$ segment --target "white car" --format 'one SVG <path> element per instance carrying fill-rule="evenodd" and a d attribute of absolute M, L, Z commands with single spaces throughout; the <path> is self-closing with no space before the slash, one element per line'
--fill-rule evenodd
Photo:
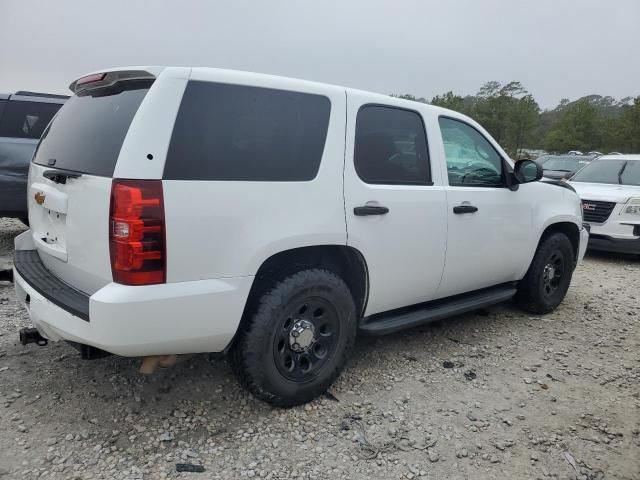
<path fill-rule="evenodd" d="M 16 294 L 27 307 L 36 330 L 22 331 L 23 343 L 62 339 L 79 347 L 87 358 L 104 351 L 127 356 L 149 356 L 204 352 L 228 352 L 240 381 L 255 395 L 280 407 L 304 403 L 325 391 L 338 375 L 351 351 L 357 333 L 384 334 L 515 298 L 528 312 L 547 313 L 564 299 L 575 267 L 585 253 L 588 234 L 583 227 L 580 200 L 571 188 L 539 182 L 541 168 L 527 160 L 514 167 L 507 155 L 479 124 L 459 113 L 406 100 L 329 85 L 250 73 L 204 68 L 138 67 L 91 74 L 70 84 L 74 94 L 45 131 L 31 166 L 28 198 L 31 230 L 17 237 L 14 269 Z"/>
<path fill-rule="evenodd" d="M 588 247 L 595 250 L 602 250 L 623 253 L 640 254 L 640 155 L 617 154 L 599 157 L 579 171 L 569 182 L 582 199 L 584 221 L 590 225 L 590 237 Z"/>

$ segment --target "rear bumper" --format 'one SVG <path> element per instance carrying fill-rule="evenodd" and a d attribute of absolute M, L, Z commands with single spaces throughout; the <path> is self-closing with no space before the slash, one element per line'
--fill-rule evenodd
<path fill-rule="evenodd" d="M 79 312 L 65 305 L 64 294 L 53 298 L 54 293 L 42 289 L 42 275 L 52 275 L 42 264 L 44 271 L 37 269 L 40 281 L 30 272 L 19 266 L 14 268 L 14 280 L 17 297 L 28 309 L 32 322 L 41 335 L 53 341 L 64 340 L 93 346 L 111 353 L 126 356 L 138 356 L 222 351 L 229 344 L 236 332 L 252 282 L 253 277 L 242 277 L 145 286 L 128 286 L 110 283 L 88 298 L 88 318 L 82 318 Z"/>

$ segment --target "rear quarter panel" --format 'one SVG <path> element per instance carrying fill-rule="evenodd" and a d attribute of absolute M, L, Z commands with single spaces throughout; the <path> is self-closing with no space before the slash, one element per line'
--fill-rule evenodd
<path fill-rule="evenodd" d="M 332 105 L 326 140 L 319 171 L 313 180 L 302 182 L 272 182 L 163 180 L 165 207 L 167 254 L 167 282 L 174 282 L 255 275 L 261 264 L 272 255 L 287 249 L 324 244 L 346 245 L 346 229 L 344 211 L 343 182 L 346 98 L 344 89 L 303 82 L 231 72 L 201 71 L 194 69 L 191 79 L 240 84 L 319 94 L 328 97 Z"/>

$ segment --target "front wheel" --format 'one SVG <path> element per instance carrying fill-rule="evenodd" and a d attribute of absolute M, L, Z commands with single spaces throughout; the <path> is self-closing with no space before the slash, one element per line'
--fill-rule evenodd
<path fill-rule="evenodd" d="M 305 403 L 320 395 L 330 386 L 340 373 L 354 344 L 356 332 L 356 312 L 354 302 L 348 287 L 340 277 L 326 270 L 313 269 L 299 272 L 287 277 L 262 294 L 254 311 L 249 313 L 231 353 L 232 366 L 241 384 L 257 397 L 277 406 L 288 407 Z"/>
<path fill-rule="evenodd" d="M 540 243 L 528 271 L 518 287 L 516 300 L 520 307 L 532 313 L 543 314 L 551 312 L 563 301 L 570 284 L 575 263 L 573 247 L 570 240 L 565 234 L 558 232 L 547 236 Z"/>

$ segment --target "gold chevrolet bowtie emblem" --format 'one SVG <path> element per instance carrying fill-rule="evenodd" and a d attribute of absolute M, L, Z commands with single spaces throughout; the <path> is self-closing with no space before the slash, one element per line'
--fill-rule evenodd
<path fill-rule="evenodd" d="M 44 203 L 45 199 L 45 194 L 41 192 L 37 192 L 34 196 L 35 200 L 37 204 L 41 205 Z"/>

